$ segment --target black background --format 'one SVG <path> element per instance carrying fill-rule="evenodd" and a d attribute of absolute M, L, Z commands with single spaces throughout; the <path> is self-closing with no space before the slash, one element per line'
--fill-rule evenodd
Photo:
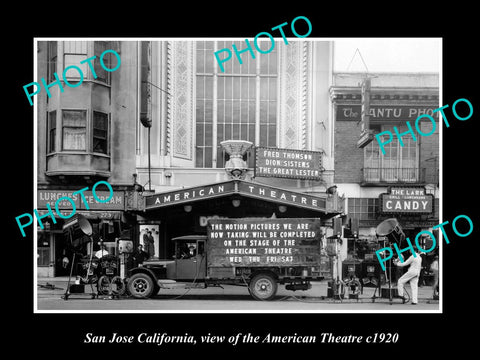
<path fill-rule="evenodd" d="M 365 2 L 326 4 L 319 2 L 304 2 L 294 8 L 291 2 L 271 5 L 265 10 L 246 2 L 226 3 L 205 3 L 193 6 L 183 3 L 176 9 L 159 2 L 148 4 L 109 3 L 105 4 L 75 3 L 68 10 L 63 3 L 47 2 L 5 12 L 2 26 L 5 44 L 1 63 L 8 82 L 3 82 L 3 123 L 6 127 L 2 141 L 4 162 L 2 226 L 3 246 L 2 289 L 5 343 L 16 355 L 32 351 L 36 358 L 102 356 L 121 353 L 126 356 L 162 356 L 171 351 L 180 356 L 192 352 L 193 356 L 221 357 L 231 351 L 252 356 L 261 350 L 282 357 L 288 349 L 303 357 L 319 357 L 327 355 L 342 358 L 351 355 L 389 357 L 398 353 L 402 356 L 434 355 L 455 348 L 465 354 L 476 345 L 475 327 L 477 300 L 474 293 L 479 282 L 476 261 L 478 254 L 478 214 L 477 147 L 479 103 L 478 94 L 473 91 L 479 84 L 477 46 L 478 40 L 473 31 L 478 26 L 474 7 L 457 2 L 442 6 L 421 8 L 418 3 L 384 3 L 380 6 Z M 443 104 L 451 104 L 459 98 L 467 98 L 473 105 L 475 114 L 467 121 L 457 121 L 448 108 L 446 112 L 451 128 L 443 127 L 443 219 L 451 221 L 460 214 L 467 214 L 474 222 L 474 231 L 469 237 L 459 238 L 447 227 L 450 243 L 443 246 L 443 314 L 153 314 L 33 314 L 33 237 L 31 231 L 25 239 L 19 233 L 14 217 L 33 210 L 33 110 L 26 98 L 22 86 L 33 81 L 33 43 L 35 37 L 84 37 L 91 36 L 114 37 L 250 37 L 301 15 L 308 17 L 314 27 L 310 37 L 443 37 Z M 82 341 L 86 332 L 109 335 L 114 332 L 130 334 L 164 332 L 174 335 L 205 335 L 209 333 L 228 336 L 238 333 L 288 335 L 295 333 L 317 336 L 316 345 L 239 345 L 234 348 L 227 343 L 223 345 L 137 346 L 85 345 Z M 375 332 L 400 333 L 398 344 L 360 345 L 322 344 L 317 339 L 324 332 L 332 332 L 336 335 L 368 335 Z"/>

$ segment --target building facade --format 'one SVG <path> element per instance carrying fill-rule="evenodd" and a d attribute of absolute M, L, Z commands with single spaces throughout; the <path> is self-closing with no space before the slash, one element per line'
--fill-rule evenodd
<path fill-rule="evenodd" d="M 333 127 L 329 104 L 329 90 L 332 80 L 332 43 L 321 41 L 299 41 L 292 39 L 288 45 L 277 41 L 269 54 L 258 54 L 255 58 L 244 52 L 241 64 L 236 58 L 225 64 L 225 72 L 220 72 L 212 52 L 235 45 L 241 50 L 245 41 L 188 40 L 154 41 L 38 41 L 37 46 L 37 82 L 44 78 L 49 87 L 37 95 L 37 206 L 43 225 L 38 227 L 38 276 L 58 276 L 67 273 L 62 261 L 66 254 L 62 228 L 63 220 L 57 217 L 56 222 L 48 214 L 48 205 L 53 208 L 58 198 L 66 196 L 73 198 L 78 212 L 90 219 L 96 239 L 101 237 L 114 252 L 115 240 L 124 231 L 129 229 L 136 245 L 148 230 L 152 231 L 156 258 L 171 257 L 172 248 L 169 239 L 177 235 L 205 233 L 207 219 L 227 217 L 324 217 L 326 234 L 331 226 L 329 219 L 340 211 L 343 203 L 325 190 L 333 184 Z M 315 178 L 255 177 L 255 151 L 257 147 L 310 151 L 321 155 L 321 176 Z M 246 165 L 243 177 L 234 179 L 226 170 L 230 157 L 222 141 L 246 141 L 251 144 L 240 156 Z M 114 190 L 112 202 L 101 204 L 92 197 L 91 187 L 100 180 L 108 182 Z M 157 196 L 192 196 L 196 186 L 198 196 L 190 202 L 171 203 L 164 207 L 148 203 Z M 231 190 L 212 198 L 202 196 L 222 185 Z M 61 201 L 57 207 L 67 215 L 73 208 L 70 202 Z M 85 188 L 89 203 L 85 205 L 76 191 Z M 102 56 L 109 49 L 114 50 L 120 57 Z M 94 240 L 93 251 L 99 246 Z M 270 48 L 270 43 L 259 46 Z"/>
<path fill-rule="evenodd" d="M 370 130 L 375 134 L 390 131 L 394 134 L 393 126 L 397 127 L 399 133 L 404 133 L 401 144 L 395 135 L 393 141 L 384 145 L 385 155 L 376 139 L 362 148 L 358 146 L 361 130 L 362 95 L 361 86 L 367 74 L 355 73 L 336 73 L 330 91 L 335 122 L 335 180 L 339 193 L 345 195 L 347 220 L 356 221 L 359 226 L 357 248 L 353 250 L 353 242 L 349 246 L 348 259 L 353 260 L 378 262 L 373 250 L 378 248 L 376 233 L 377 226 L 385 219 L 396 218 L 402 227 L 405 234 L 413 243 L 417 234 L 423 230 L 430 230 L 439 223 L 439 131 L 438 114 L 433 111 L 439 107 L 439 74 L 421 73 L 390 73 L 368 74 L 371 82 L 369 113 Z M 431 133 L 428 137 L 417 134 L 415 140 L 411 133 L 406 133 L 408 120 L 415 132 L 415 121 L 421 114 L 427 114 L 435 118 L 435 130 L 432 134 L 433 124 L 426 118 L 418 123 L 419 128 L 423 134 Z M 431 239 L 423 238 L 418 241 L 426 250 L 432 245 Z M 387 134 L 384 134 L 383 142 L 387 142 Z M 424 262 L 424 266 L 428 267 L 428 262 Z M 407 245 L 402 243 L 401 249 Z"/>
<path fill-rule="evenodd" d="M 333 185 L 334 164 L 333 141 L 334 128 L 330 111 L 329 89 L 332 84 L 332 43 L 328 41 L 301 41 L 292 39 L 287 45 L 278 40 L 268 54 L 256 53 L 254 59 L 248 51 L 241 54 L 241 63 L 234 57 L 223 65 L 226 71 L 221 71 L 213 55 L 215 51 L 235 45 L 239 50 L 246 47 L 244 40 L 201 40 L 145 41 L 141 43 L 142 81 L 141 105 L 145 125 L 137 121 L 136 158 L 138 181 L 145 189 L 145 211 L 137 214 L 141 229 L 154 229 L 156 255 L 162 258 L 172 256 L 172 245 L 169 239 L 179 235 L 206 234 L 208 218 L 268 217 L 323 217 L 326 236 L 331 232 L 331 217 L 337 215 L 341 205 L 336 196 L 327 195 L 326 190 Z M 321 176 L 315 179 L 255 176 L 255 155 L 260 147 L 271 149 L 293 149 L 321 153 Z M 232 158 L 222 142 L 229 141 L 247 141 L 252 144 L 240 154 L 247 166 L 244 177 L 234 180 L 226 168 Z M 306 199 L 322 202 L 322 207 L 305 206 L 299 201 L 284 201 L 288 193 L 291 199 Z M 265 50 L 271 47 L 270 41 L 259 45 Z M 199 196 L 211 192 L 212 197 Z"/>
<path fill-rule="evenodd" d="M 53 208 L 58 198 L 72 197 L 78 212 L 91 220 L 95 237 L 91 251 L 96 251 L 100 236 L 113 253 L 118 237 L 125 232 L 139 245 L 150 231 L 154 241 L 152 256 L 166 260 L 173 255 L 172 237 L 206 234 L 208 219 L 234 218 L 313 217 L 321 219 L 324 239 L 334 235 L 333 219 L 348 213 L 347 219 L 358 219 L 360 227 L 358 239 L 374 243 L 376 226 L 387 217 L 398 217 L 409 237 L 438 223 L 438 171 L 439 157 L 438 132 L 414 141 L 405 136 L 403 148 L 394 141 L 387 146 L 387 155 L 382 155 L 375 141 L 361 149 L 357 147 L 361 101 L 360 81 L 363 75 L 333 73 L 333 45 L 331 41 L 290 39 L 288 44 L 278 40 L 270 53 L 244 53 L 223 64 L 225 71 L 220 70 L 213 53 L 222 48 L 246 48 L 245 40 L 163 40 L 92 41 L 74 40 L 37 42 L 37 83 L 42 78 L 52 86 L 36 95 L 37 109 L 37 209 L 44 217 L 38 229 L 38 276 L 67 275 L 61 260 L 67 255 L 61 219 L 48 216 L 48 205 Z M 438 74 L 368 74 L 372 76 L 370 128 L 376 132 L 405 127 L 405 122 L 438 107 Z M 287 176 L 272 165 L 273 177 L 257 172 L 260 159 L 260 151 L 282 154 L 300 175 L 315 169 L 316 176 Z M 401 192 L 415 191 L 431 200 L 421 212 L 413 208 L 424 203 L 417 201 L 396 209 L 395 196 Z M 99 181 L 107 181 L 115 191 L 110 202 L 100 204 L 92 195 L 92 186 Z M 105 55 L 103 64 L 116 71 L 107 71 L 99 61 L 107 50 L 114 50 L 120 57 Z M 58 202 L 59 210 L 71 213 L 71 202 Z M 87 205 L 75 192 L 86 187 Z M 342 260 L 347 258 L 349 242 L 344 242 Z M 320 161 L 312 165 L 305 160 L 310 154 Z M 97 194 L 106 195 L 106 189 L 98 187 Z M 272 44 L 259 42 L 265 51 Z M 428 121 L 419 125 L 428 132 Z M 86 60 L 96 56 L 90 66 Z"/>
<path fill-rule="evenodd" d="M 137 119 L 137 76 L 133 69 L 137 69 L 136 44 L 132 42 L 67 40 L 69 41 L 37 41 L 37 82 L 41 83 L 42 77 L 49 86 L 47 91 L 43 88 L 36 97 L 37 115 L 37 208 L 40 215 L 45 215 L 41 226 L 37 226 L 38 276 L 58 276 L 68 274 L 67 267 L 63 266 L 62 259 L 68 255 L 62 228 L 65 219 L 55 215 L 55 219 L 48 215 L 48 204 L 55 212 L 55 204 L 59 198 L 67 196 L 73 200 L 77 212 L 87 217 L 92 224 L 95 241 L 102 237 L 111 251 L 114 247 L 115 239 L 123 231 L 131 227 L 134 220 L 125 213 L 125 193 L 133 189 L 135 168 L 135 123 Z M 112 186 L 114 193 L 110 201 L 103 203 L 96 200 L 92 192 L 92 186 L 99 181 L 106 181 Z M 106 50 L 113 50 L 121 56 L 121 66 L 113 72 L 106 71 L 98 60 Z M 66 217 L 74 207 L 69 201 L 64 200 L 56 204 Z M 108 53 L 103 58 L 105 68 L 112 69 L 118 65 L 115 57 Z M 108 187 L 98 185 L 96 194 L 99 198 L 110 195 Z M 86 205 L 79 194 L 72 193 L 85 188 L 89 188 L 84 192 Z M 95 56 L 91 67 L 84 61 Z M 93 242 L 93 250 L 98 249 L 98 243 Z"/>

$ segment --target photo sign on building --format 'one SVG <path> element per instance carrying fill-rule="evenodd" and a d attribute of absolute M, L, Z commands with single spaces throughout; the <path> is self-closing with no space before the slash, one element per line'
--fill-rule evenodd
<path fill-rule="evenodd" d="M 208 220 L 208 267 L 248 266 L 262 266 L 266 264 L 270 266 L 303 265 L 310 262 L 314 266 L 320 266 L 321 260 L 321 238 L 320 219 L 310 218 L 297 218 L 267 219 L 252 218 L 248 219 L 222 219 Z"/>
<path fill-rule="evenodd" d="M 380 204 L 382 213 L 405 213 L 428 214 L 433 213 L 433 205 L 434 199 L 432 194 L 425 194 L 425 188 L 421 187 L 391 187 L 388 194 L 380 194 Z"/>
<path fill-rule="evenodd" d="M 261 147 L 256 147 L 255 176 L 264 177 L 276 177 L 296 179 L 306 179 L 317 180 L 321 179 L 322 169 L 322 152 L 302 150 L 297 150 L 277 148 Z"/>
<path fill-rule="evenodd" d="M 370 105 L 366 114 L 369 118 L 370 123 L 389 121 L 415 121 L 420 115 L 428 114 L 438 121 L 438 112 L 433 112 L 438 108 L 435 106 L 409 105 L 393 105 L 389 106 L 385 105 Z M 362 121 L 362 105 L 337 105 L 336 110 L 336 121 Z"/>

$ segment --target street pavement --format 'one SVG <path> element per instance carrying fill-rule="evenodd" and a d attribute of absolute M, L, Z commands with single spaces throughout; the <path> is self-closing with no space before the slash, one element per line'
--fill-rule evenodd
<path fill-rule="evenodd" d="M 432 299 L 432 286 L 419 287 L 419 300 L 417 306 L 410 303 L 403 304 L 400 299 L 379 298 L 378 290 L 370 287 L 364 287 L 358 299 L 335 300 L 327 297 L 327 281 L 312 283 L 312 288 L 305 291 L 290 291 L 279 285 L 278 293 L 275 299 L 271 301 L 256 301 L 250 295 L 246 287 L 240 286 L 222 285 L 222 287 L 209 287 L 205 289 L 161 289 L 158 294 L 150 299 L 136 299 L 126 296 L 113 299 L 107 296 L 100 296 L 92 300 L 90 294 L 91 290 L 89 285 L 84 286 L 87 294 L 71 294 L 68 300 L 61 299 L 67 286 L 68 278 L 39 278 L 37 284 L 37 293 L 35 310 L 41 312 L 139 312 L 184 312 L 188 313 L 217 312 L 235 313 L 240 312 L 258 313 L 279 312 L 353 312 L 441 312 L 439 301 Z M 410 289 L 407 285 L 407 291 L 411 293 Z"/>

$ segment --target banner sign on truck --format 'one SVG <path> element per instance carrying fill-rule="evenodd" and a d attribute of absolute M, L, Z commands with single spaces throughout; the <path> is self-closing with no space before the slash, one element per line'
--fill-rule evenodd
<path fill-rule="evenodd" d="M 252 219 L 222 219 L 208 220 L 208 266 L 217 267 L 244 266 L 290 266 L 320 265 L 321 259 L 322 234 L 320 227 L 320 219 L 312 218 L 296 218 L 268 219 L 250 218 Z"/>

